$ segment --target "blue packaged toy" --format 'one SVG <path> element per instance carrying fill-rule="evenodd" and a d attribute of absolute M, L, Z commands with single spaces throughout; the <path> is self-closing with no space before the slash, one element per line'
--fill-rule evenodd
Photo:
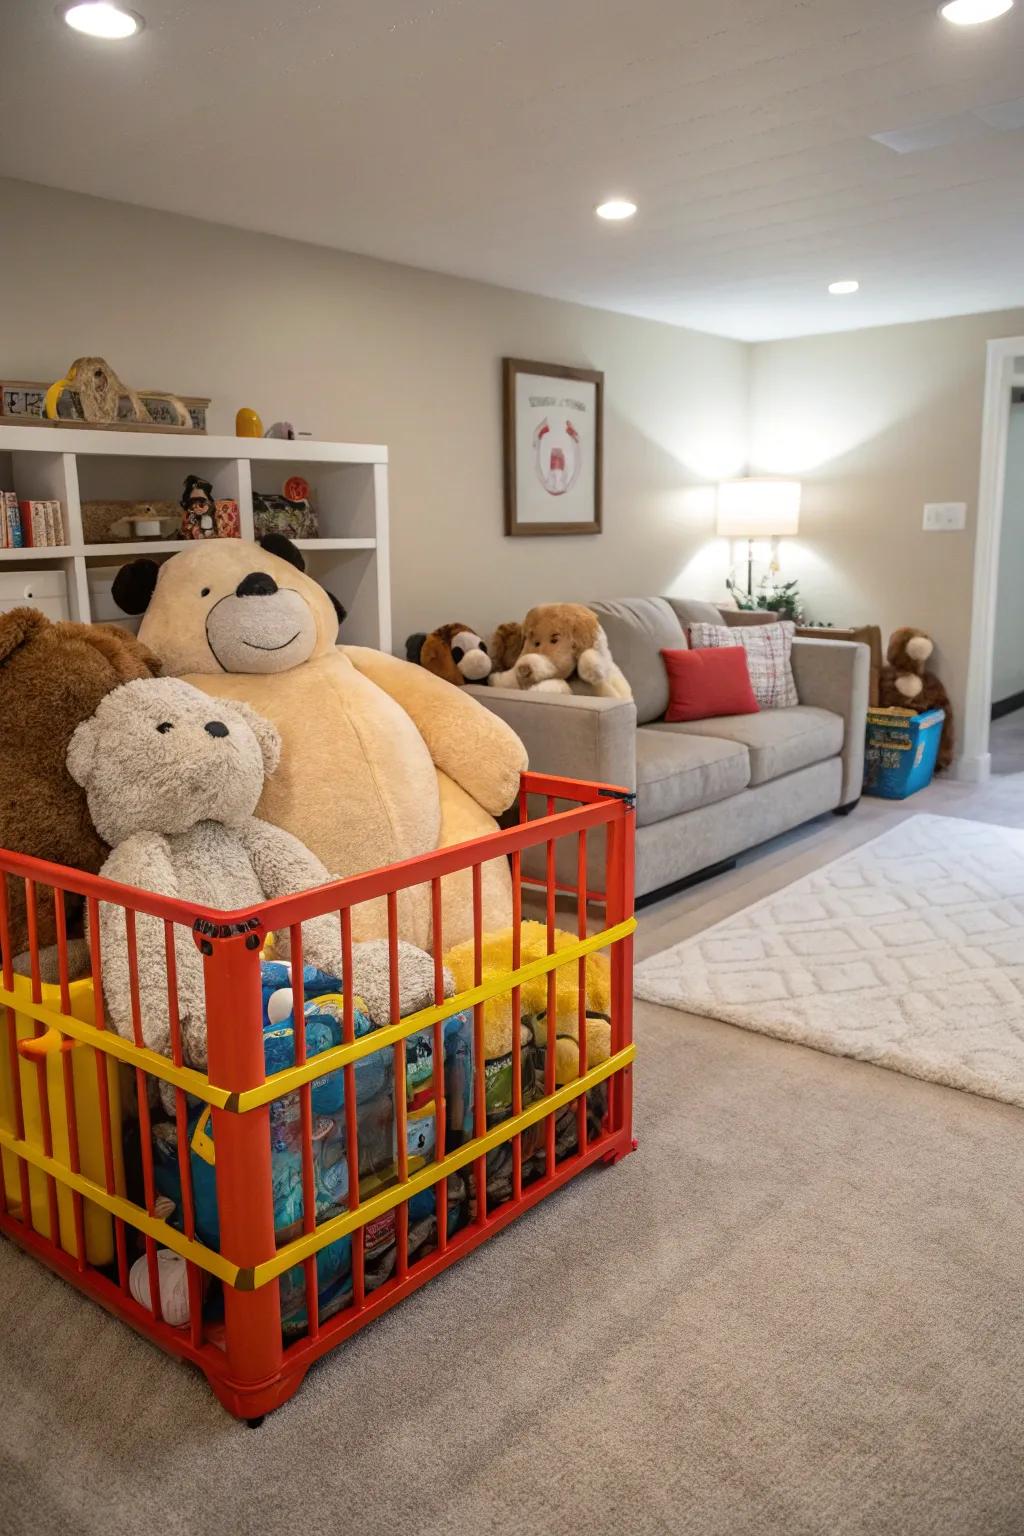
<path fill-rule="evenodd" d="M 393 1051 L 387 1047 L 354 1063 L 360 1192 L 363 1199 L 392 1183 L 397 1175 Z M 345 1131 L 345 1073 L 339 1069 L 315 1079 L 311 1085 L 313 1172 L 317 1225 L 347 1208 L 349 1180 Z M 302 1234 L 303 1226 L 301 1103 L 298 1091 L 272 1101 L 269 1108 L 275 1233 L 279 1246 Z M 433 1077 L 433 1031 L 428 1028 L 409 1037 L 406 1046 L 407 1163 L 411 1173 L 436 1156 L 436 1120 Z M 464 1011 L 443 1022 L 448 1149 L 472 1135 L 472 1012 Z M 211 1247 L 219 1247 L 215 1146 L 210 1108 L 193 1102 L 188 1122 L 196 1235 Z M 295 1058 L 293 996 L 290 966 L 279 962 L 263 962 L 264 1062 L 268 1076 L 292 1066 Z M 306 966 L 303 981 L 306 1052 L 309 1059 L 343 1042 L 343 999 L 339 980 Z M 346 1235 L 317 1253 L 319 1316 L 325 1318 L 345 1304 L 351 1295 L 351 1240 Z M 306 1327 L 305 1268 L 299 1263 L 280 1277 L 282 1324 L 287 1334 Z M 180 1206 L 180 1182 L 175 1148 L 156 1139 L 156 1185 Z M 410 1256 L 413 1230 L 421 1232 L 420 1245 L 434 1234 L 436 1204 L 432 1187 L 409 1200 Z M 468 1207 L 463 1180 L 456 1190 L 450 1187 L 447 1224 L 450 1235 L 466 1220 Z M 375 1027 L 359 997 L 353 999 L 354 1036 L 361 1039 Z M 379 1283 L 387 1270 L 386 1262 L 375 1279 L 368 1265 L 367 1284 Z"/>

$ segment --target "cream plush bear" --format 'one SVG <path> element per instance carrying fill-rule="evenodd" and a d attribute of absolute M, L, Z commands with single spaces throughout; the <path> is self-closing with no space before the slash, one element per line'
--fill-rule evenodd
<path fill-rule="evenodd" d="M 282 739 L 281 769 L 265 786 L 258 809 L 261 818 L 290 831 L 338 875 L 353 875 L 495 831 L 497 817 L 515 798 L 527 754 L 511 728 L 473 699 L 420 667 L 368 648 L 338 646 L 338 616 L 327 593 L 303 571 L 301 554 L 284 539 L 274 542 L 287 559 L 249 542 L 227 539 L 197 543 L 161 565 L 141 560 L 119 572 L 113 595 L 126 612 L 146 612 L 138 636 L 160 658 L 165 672 L 184 678 L 210 695 L 248 703 L 275 725 Z M 468 870 L 442 882 L 444 943 L 456 942 L 472 934 L 471 885 Z M 483 865 L 484 926 L 501 927 L 511 919 L 511 885 L 505 858 Z M 429 948 L 431 932 L 429 885 L 399 894 L 399 932 L 408 940 Z M 353 930 L 357 938 L 381 937 L 387 930 L 382 900 L 353 909 Z"/>
<path fill-rule="evenodd" d="M 84 790 L 96 833 L 112 848 L 100 874 L 118 883 L 221 911 L 242 910 L 328 882 L 326 867 L 291 834 L 254 816 L 266 780 L 277 769 L 281 743 L 276 729 L 245 704 L 217 701 L 179 679 L 153 679 L 126 683 L 104 696 L 94 714 L 75 729 L 67 753 L 68 772 Z M 143 1043 L 159 1053 L 171 1055 L 163 921 L 139 912 L 135 927 Z M 189 927 L 174 925 L 177 996 L 185 1063 L 203 1069 L 207 1063 L 205 991 L 202 959 Z M 134 1038 L 124 908 L 101 901 L 99 911 L 104 996 L 108 1021 L 120 1035 Z M 387 946 L 373 941 L 353 946 L 352 984 L 379 1026 L 390 1021 Z M 399 1010 L 402 1015 L 433 1001 L 433 960 L 404 941 L 398 948 Z M 334 976 L 342 977 L 341 927 L 334 912 L 302 922 L 303 959 Z M 291 948 L 288 928 L 275 933 L 275 958 L 287 959 Z"/>
<path fill-rule="evenodd" d="M 631 687 L 611 656 L 606 635 L 595 614 L 581 604 L 563 603 L 538 606 L 529 611 L 522 626 L 503 624 L 491 645 L 494 657 L 513 652 L 516 658 L 504 670 L 492 671 L 487 681 L 493 687 L 564 693 L 583 691 L 600 697 L 632 699 Z"/>

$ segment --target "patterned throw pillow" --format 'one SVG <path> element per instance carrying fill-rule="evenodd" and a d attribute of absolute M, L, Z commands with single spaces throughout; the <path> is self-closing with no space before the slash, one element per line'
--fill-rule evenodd
<path fill-rule="evenodd" d="M 791 620 L 761 625 L 731 627 L 696 622 L 688 627 L 689 644 L 694 648 L 743 646 L 746 651 L 750 678 L 755 697 L 762 710 L 797 706 L 799 700 L 791 666 L 791 651 L 795 628 Z"/>

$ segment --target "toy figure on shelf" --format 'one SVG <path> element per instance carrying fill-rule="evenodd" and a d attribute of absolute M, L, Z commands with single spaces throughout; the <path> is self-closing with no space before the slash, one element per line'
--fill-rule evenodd
<path fill-rule="evenodd" d="M 230 499 L 214 501 L 212 484 L 196 475 L 188 475 L 180 504 L 183 512 L 181 534 L 184 539 L 240 538 L 240 516 L 237 502 Z"/>

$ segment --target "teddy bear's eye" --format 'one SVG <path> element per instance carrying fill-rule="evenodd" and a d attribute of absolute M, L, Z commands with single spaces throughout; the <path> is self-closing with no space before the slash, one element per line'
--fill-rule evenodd
<path fill-rule="evenodd" d="M 463 649 L 460 647 L 453 647 L 452 652 L 453 659 L 457 663 L 463 659 L 464 653 Z"/>
<path fill-rule="evenodd" d="M 159 733 L 163 734 L 173 729 L 173 723 L 169 721 L 165 721 L 158 724 L 156 728 Z"/>
<path fill-rule="evenodd" d="M 486 644 L 482 640 L 479 644 L 479 648 L 485 655 L 488 654 L 488 649 Z"/>
<path fill-rule="evenodd" d="M 210 587 L 204 587 L 201 591 L 200 595 L 204 597 L 210 595 Z"/>
<path fill-rule="evenodd" d="M 550 637 L 550 643 L 557 644 L 560 639 L 560 635 L 555 634 Z"/>

